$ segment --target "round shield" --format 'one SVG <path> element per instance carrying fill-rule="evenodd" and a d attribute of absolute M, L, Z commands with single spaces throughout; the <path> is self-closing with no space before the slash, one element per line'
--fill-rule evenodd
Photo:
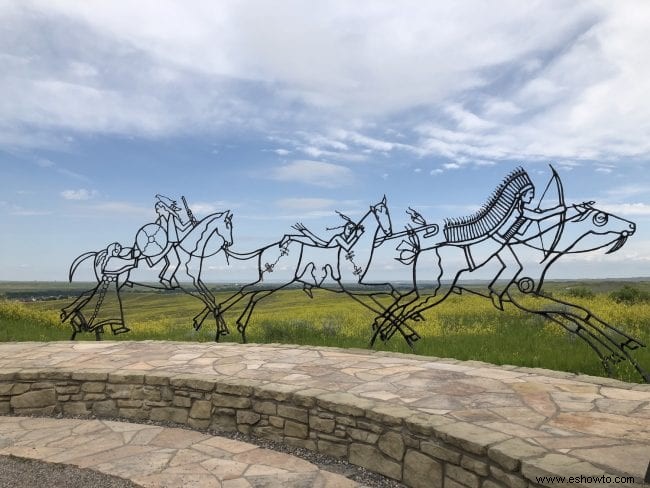
<path fill-rule="evenodd" d="M 168 243 L 166 231 L 159 225 L 155 223 L 150 223 L 142 227 L 136 234 L 136 244 L 143 256 L 151 258 L 160 255 L 165 249 Z"/>

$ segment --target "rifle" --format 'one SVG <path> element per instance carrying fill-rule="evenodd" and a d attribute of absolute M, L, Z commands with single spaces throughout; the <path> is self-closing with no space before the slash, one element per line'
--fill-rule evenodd
<path fill-rule="evenodd" d="M 186 199 L 183 195 L 181 198 L 185 208 L 185 210 L 193 226 L 196 226 L 198 222 L 197 221 L 187 203 Z"/>

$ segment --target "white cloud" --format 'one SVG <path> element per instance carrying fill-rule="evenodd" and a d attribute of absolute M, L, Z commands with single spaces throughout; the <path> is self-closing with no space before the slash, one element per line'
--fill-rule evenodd
<path fill-rule="evenodd" d="M 460 169 L 462 166 L 460 164 L 453 162 L 449 163 L 445 163 L 442 165 L 444 169 L 451 170 Z"/>
<path fill-rule="evenodd" d="M 650 78 L 650 65 L 640 60 L 649 58 L 650 50 L 645 40 L 650 7 L 647 2 L 630 2 L 616 6 L 600 4 L 599 18 L 567 43 L 563 51 L 558 51 L 543 64 L 539 65 L 519 83 L 498 91 L 498 96 L 492 96 L 481 106 L 470 94 L 462 106 L 452 102 L 446 105 L 445 112 L 451 116 L 449 120 L 431 124 L 424 130 L 420 128 L 423 137 L 419 145 L 426 151 L 449 157 L 462 155 L 503 159 L 538 159 L 551 158 L 613 160 L 650 154 L 650 125 L 646 115 L 650 110 L 650 99 L 641 95 L 643 80 Z"/>
<path fill-rule="evenodd" d="M 650 154 L 650 97 L 646 96 L 650 69 L 647 32 L 650 4 L 644 0 L 610 3 L 597 1 L 528 3 L 506 0 L 488 5 L 483 2 L 366 2 L 361 9 L 343 0 L 319 4 L 290 2 L 277 4 L 259 1 L 194 1 L 190 7 L 172 1 L 87 3 L 62 0 L 36 0 L 0 6 L 0 19 L 21 42 L 12 42 L 11 35 L 0 39 L 3 76 L 0 80 L 0 144 L 38 147 L 70 144 L 57 131 L 156 137 L 169 134 L 219 131 L 222 127 L 288 134 L 305 127 L 325 137 L 294 148 L 313 158 L 340 160 L 401 149 L 455 159 L 462 157 L 494 161 L 505 159 L 599 159 L 605 161 Z M 376 135 L 378 125 L 385 134 L 406 134 L 399 144 Z"/>
<path fill-rule="evenodd" d="M 97 194 L 96 190 L 79 189 L 77 190 L 66 190 L 61 192 L 62 197 L 67 200 L 88 200 L 94 198 Z"/>
<path fill-rule="evenodd" d="M 292 182 L 300 183 L 332 188 L 349 185 L 353 177 L 353 173 L 349 168 L 339 165 L 323 162 L 307 160 L 298 160 L 275 168 L 269 173 L 269 178 L 279 181 Z"/>
<path fill-rule="evenodd" d="M 214 213 L 218 212 L 222 212 L 227 210 L 231 210 L 240 206 L 240 204 L 234 202 L 218 201 L 212 202 L 193 202 L 189 203 L 190 209 L 195 217 L 203 216 Z M 178 202 L 181 207 L 183 202 Z"/>

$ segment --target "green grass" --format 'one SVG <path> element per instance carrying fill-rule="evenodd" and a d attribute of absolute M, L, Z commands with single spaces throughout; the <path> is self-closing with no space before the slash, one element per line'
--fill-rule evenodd
<path fill-rule="evenodd" d="M 416 343 L 415 354 L 477 360 L 498 364 L 511 364 L 604 376 L 604 371 L 595 353 L 580 339 L 549 322 L 511 307 L 502 312 L 494 308 L 488 300 L 477 296 L 454 296 L 425 313 L 426 321 L 414 324 L 422 339 Z M 317 291 L 311 300 L 300 290 L 288 290 L 276 293 L 258 305 L 247 329 L 247 342 L 301 344 L 368 348 L 374 314 L 341 294 Z M 191 327 L 191 318 L 202 308 L 196 299 L 180 293 L 138 292 L 128 291 L 123 294 L 125 319 L 132 332 L 114 337 L 106 333 L 106 339 L 135 340 L 213 341 L 215 328 L 214 319 L 197 332 Z M 630 304 L 616 301 L 610 297 L 612 287 L 592 286 L 587 282 L 572 285 L 554 283 L 549 290 L 554 296 L 584 306 L 597 315 L 645 343 L 650 345 L 650 303 L 644 302 Z M 59 321 L 59 311 L 70 299 L 61 299 L 22 303 L 0 300 L 0 341 L 44 341 L 69 339 L 71 332 L 69 325 L 62 326 Z M 411 352 L 404 340 L 397 334 L 386 344 L 378 342 L 375 349 L 400 352 Z M 622 363 L 616 367 L 615 377 L 627 381 L 642 381 L 629 364 Z M 224 316 L 232 332 L 224 341 L 240 341 L 234 322 L 241 309 L 236 307 Z M 632 353 L 639 363 L 650 370 L 650 350 L 643 348 Z M 94 334 L 79 334 L 79 340 L 94 340 Z M 216 298 L 223 301 L 231 292 L 219 291 Z M 570 290 L 572 286 L 581 287 L 577 293 Z"/>

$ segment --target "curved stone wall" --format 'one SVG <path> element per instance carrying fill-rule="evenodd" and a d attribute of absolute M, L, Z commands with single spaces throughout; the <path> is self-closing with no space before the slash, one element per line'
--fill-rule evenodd
<path fill-rule="evenodd" d="M 72 368 L 64 366 L 22 369 L 0 372 L 0 413 L 24 415 L 58 415 L 80 417 L 90 416 L 168 422 L 198 429 L 212 429 L 220 431 L 238 431 L 337 457 L 399 481 L 410 487 L 489 488 L 500 486 L 523 488 L 536 484 L 539 475 L 598 476 L 608 473 L 595 465 L 562 452 L 528 442 L 524 438 L 465 421 L 411 407 L 324 388 L 310 388 L 305 385 L 271 382 L 232 375 L 179 373 L 154 369 L 146 372 L 118 370 L 93 370 L 91 363 Z M 630 390 L 630 396 L 647 399 L 650 408 L 650 390 Z M 42 345 L 35 353 L 43 353 Z"/>

